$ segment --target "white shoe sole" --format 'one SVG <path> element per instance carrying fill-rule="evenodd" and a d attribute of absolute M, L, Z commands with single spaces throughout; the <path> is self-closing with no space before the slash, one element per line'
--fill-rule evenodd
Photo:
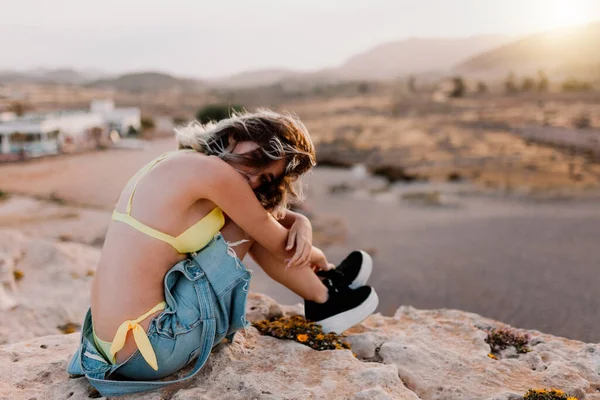
<path fill-rule="evenodd" d="M 360 305 L 352 309 L 317 322 L 316 323 L 322 326 L 323 332 L 329 333 L 330 332 L 334 332 L 340 334 L 364 320 L 374 312 L 380 302 L 377 294 L 373 288 L 368 298 Z"/>
<path fill-rule="evenodd" d="M 355 289 L 362 286 L 366 285 L 367 282 L 372 272 L 373 262 L 371 256 L 363 250 L 359 250 L 362 255 L 362 262 L 361 269 L 358 275 L 349 286 L 350 288 Z"/>

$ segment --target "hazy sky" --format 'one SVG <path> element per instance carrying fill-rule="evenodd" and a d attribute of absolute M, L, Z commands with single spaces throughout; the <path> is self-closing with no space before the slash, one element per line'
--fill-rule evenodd
<path fill-rule="evenodd" d="M 600 0 L 296 0 L 100 0 L 0 0 L 0 69 L 19 69 L 45 67 L 93 68 L 111 72 L 142 70 L 157 70 L 195 77 L 215 77 L 252 69 L 279 67 L 307 70 L 340 65 L 350 56 L 382 43 L 413 37 L 460 37 L 489 33 L 502 33 L 516 36 L 571 24 L 600 20 Z"/>

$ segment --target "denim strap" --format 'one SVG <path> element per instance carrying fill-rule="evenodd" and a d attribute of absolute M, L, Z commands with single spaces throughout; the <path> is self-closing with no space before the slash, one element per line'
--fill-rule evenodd
<path fill-rule="evenodd" d="M 201 315 L 210 317 L 203 320 L 201 333 L 201 337 L 203 341 L 201 350 L 193 370 L 186 376 L 177 380 L 165 381 L 120 381 L 104 379 L 97 379 L 86 374 L 87 378 L 94 387 L 104 396 L 118 396 L 140 392 L 160 389 L 167 386 L 185 381 L 196 375 L 204 365 L 210 355 L 216 335 L 216 322 L 214 317 L 213 304 L 212 299 L 207 295 L 203 295 L 204 299 L 200 299 Z M 208 289 L 209 282 L 205 279 L 200 279 L 197 284 L 206 285 L 206 290 L 199 290 L 200 293 L 208 293 Z"/>

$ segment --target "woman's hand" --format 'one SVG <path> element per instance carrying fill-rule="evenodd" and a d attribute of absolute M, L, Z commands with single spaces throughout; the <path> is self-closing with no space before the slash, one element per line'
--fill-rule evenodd
<path fill-rule="evenodd" d="M 293 257 L 289 259 L 286 268 L 293 266 L 300 268 L 307 265 L 310 259 L 312 247 L 312 227 L 309 220 L 305 216 L 298 215 L 295 220 L 289 231 L 286 247 L 286 250 L 290 250 L 296 246 L 296 251 Z"/>
<path fill-rule="evenodd" d="M 314 270 L 321 270 L 326 271 L 335 268 L 334 264 L 328 262 L 323 252 L 319 249 L 313 246 L 311 250 L 309 263 L 310 267 Z"/>

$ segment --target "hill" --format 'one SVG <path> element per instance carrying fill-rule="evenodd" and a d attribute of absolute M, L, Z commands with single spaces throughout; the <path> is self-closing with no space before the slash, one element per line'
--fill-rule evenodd
<path fill-rule="evenodd" d="M 141 72 L 122 75 L 115 78 L 98 80 L 87 84 L 87 86 L 101 88 L 111 88 L 121 90 L 137 92 L 150 90 L 151 91 L 173 90 L 186 91 L 191 91 L 199 89 L 203 87 L 202 82 L 192 79 L 180 78 L 172 76 L 168 74 L 157 72 Z"/>
<path fill-rule="evenodd" d="M 43 83 L 66 84 L 81 84 L 90 78 L 84 73 L 68 68 L 61 68 L 59 69 L 38 69 L 26 71 L 0 71 L 0 82 L 5 83 L 13 83 L 28 82 Z"/>
<path fill-rule="evenodd" d="M 559 29 L 529 36 L 468 59 L 457 67 L 457 71 L 466 74 L 485 75 L 489 76 L 506 74 L 510 71 L 517 73 L 532 73 L 542 68 L 551 74 L 569 75 L 574 74 L 578 75 L 583 74 L 587 75 L 600 73 L 600 52 L 597 44 L 600 40 L 600 22 L 589 25 Z"/>
<path fill-rule="evenodd" d="M 473 37 L 454 39 L 435 39 L 416 38 L 388 43 L 376 47 L 351 57 L 341 66 L 306 72 L 283 69 L 268 69 L 244 72 L 224 78 L 211 81 L 212 85 L 222 87 L 241 87 L 264 86 L 283 82 L 306 83 L 315 83 L 334 82 L 342 80 L 373 80 L 388 79 L 411 74 L 422 74 L 441 71 L 445 72 L 461 61 L 479 53 L 496 47 L 509 41 L 508 37 L 500 35 L 483 35 Z"/>
<path fill-rule="evenodd" d="M 381 45 L 351 58 L 339 68 L 339 73 L 343 78 L 360 79 L 386 79 L 404 75 L 450 70 L 453 66 L 465 59 L 503 44 L 509 41 L 508 37 L 500 35 L 484 35 L 465 38 L 451 39 L 438 39 L 414 38 Z"/>

